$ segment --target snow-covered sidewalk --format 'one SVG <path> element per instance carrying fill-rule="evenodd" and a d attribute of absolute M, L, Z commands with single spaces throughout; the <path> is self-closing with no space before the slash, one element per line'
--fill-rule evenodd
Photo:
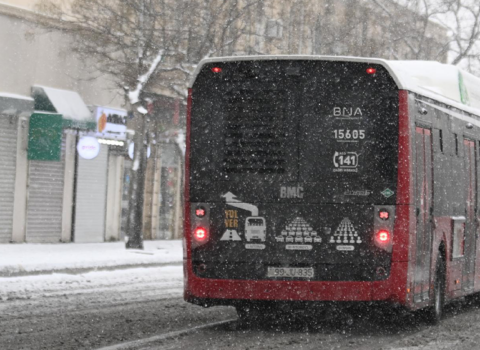
<path fill-rule="evenodd" d="M 126 250 L 124 242 L 77 244 L 79 243 L 59 244 L 0 244 L 0 277 L 53 273 L 57 272 L 78 273 L 92 270 L 115 269 L 122 269 L 132 267 L 159 266 L 163 265 L 180 264 L 183 258 L 182 243 L 179 239 L 168 241 L 144 241 L 144 250 Z"/>

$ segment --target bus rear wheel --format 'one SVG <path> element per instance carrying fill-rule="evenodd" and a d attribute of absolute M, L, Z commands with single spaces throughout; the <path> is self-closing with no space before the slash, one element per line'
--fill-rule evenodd
<path fill-rule="evenodd" d="M 434 285 L 433 296 L 433 304 L 427 311 L 427 320 L 430 324 L 435 325 L 439 323 L 443 316 L 445 301 L 445 266 L 442 255 L 440 255 L 437 261 L 435 273 Z"/>

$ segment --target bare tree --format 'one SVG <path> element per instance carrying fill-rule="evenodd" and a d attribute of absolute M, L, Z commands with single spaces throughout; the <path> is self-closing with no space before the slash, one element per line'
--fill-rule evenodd
<path fill-rule="evenodd" d="M 451 64 L 458 64 L 463 61 L 467 61 L 470 69 L 473 62 L 480 65 L 480 2 L 477 0 L 445 0 L 448 10 L 448 16 L 441 19 L 445 26 L 449 28 L 452 34 L 452 40 L 451 51 L 452 53 Z"/>
<path fill-rule="evenodd" d="M 480 1 L 476 0 L 373 0 L 373 2 L 388 20 L 392 35 L 391 42 L 402 41 L 409 50 L 409 58 L 416 59 L 439 59 L 443 56 L 447 57 L 447 61 L 455 65 L 461 64 L 472 70 L 475 64 L 480 65 Z M 447 35 L 444 40 L 441 36 L 436 36 L 435 29 L 431 28 L 433 24 L 443 26 Z M 428 44 L 433 40 L 437 40 L 436 51 L 432 51 L 432 45 Z M 417 15 L 407 15 L 406 11 Z"/>
<path fill-rule="evenodd" d="M 125 101 L 135 120 L 134 153 L 130 186 L 129 214 L 127 220 L 127 248 L 143 248 L 142 236 L 143 198 L 146 157 L 146 149 L 149 141 L 145 120 L 148 110 L 148 95 L 152 93 L 161 93 L 186 97 L 186 85 L 197 63 L 203 58 L 221 53 L 223 49 L 236 42 L 245 33 L 241 20 L 244 12 L 260 0 L 73 0 L 67 8 L 64 3 L 52 0 L 44 0 L 41 4 L 39 10 L 57 18 L 60 25 L 50 23 L 51 27 L 68 32 L 73 39 L 71 49 L 89 62 L 92 71 L 107 75 L 118 89 L 124 92 Z"/>

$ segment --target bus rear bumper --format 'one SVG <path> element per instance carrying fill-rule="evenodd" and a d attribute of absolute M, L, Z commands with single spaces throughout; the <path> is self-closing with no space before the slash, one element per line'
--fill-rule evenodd
<path fill-rule="evenodd" d="M 283 281 L 261 280 L 227 280 L 200 278 L 193 273 L 190 262 L 184 259 L 184 273 L 185 278 L 184 297 L 186 301 L 197 304 L 233 304 L 237 301 L 318 301 L 350 302 L 381 301 L 403 305 L 407 305 L 407 262 L 392 262 L 390 275 L 386 280 L 369 282 L 317 281 Z"/>

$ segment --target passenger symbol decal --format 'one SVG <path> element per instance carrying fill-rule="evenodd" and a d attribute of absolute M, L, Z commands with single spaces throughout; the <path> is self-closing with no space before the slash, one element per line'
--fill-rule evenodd
<path fill-rule="evenodd" d="M 241 237 L 239 235 L 236 230 L 231 230 L 227 229 L 220 239 L 222 241 L 242 241 Z"/>
<path fill-rule="evenodd" d="M 318 237 L 318 233 L 310 226 L 306 220 L 300 217 L 296 217 L 296 218 L 287 223 L 281 232 L 280 236 L 275 237 L 276 243 L 293 243 L 287 245 L 286 248 L 288 250 L 310 250 L 312 246 L 305 247 L 304 244 L 315 243 L 322 243 L 322 238 Z"/>
<path fill-rule="evenodd" d="M 337 250 L 347 251 L 354 250 L 354 247 L 350 244 L 358 244 L 363 243 L 352 223 L 348 217 L 343 219 L 334 233 L 330 238 L 329 243 L 334 244 L 343 244 L 338 246 L 337 245 Z M 349 244 L 351 246 L 345 246 L 345 244 Z"/>

